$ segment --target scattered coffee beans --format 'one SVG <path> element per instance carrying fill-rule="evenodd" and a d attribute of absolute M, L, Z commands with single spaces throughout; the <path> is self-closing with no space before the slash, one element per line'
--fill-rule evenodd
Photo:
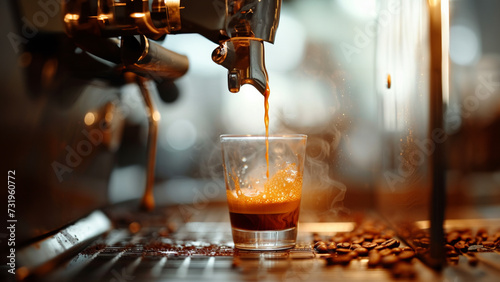
<path fill-rule="evenodd" d="M 386 225 L 379 225 L 373 222 L 371 222 L 366 225 L 361 225 L 353 231 L 349 233 L 338 233 L 334 236 L 327 238 L 323 238 L 317 233 L 312 234 L 313 236 L 314 250 L 319 254 L 323 255 L 327 265 L 341 265 L 345 266 L 355 259 L 368 258 L 368 267 L 372 268 L 381 266 L 390 269 L 395 265 L 399 265 L 399 262 L 404 261 L 409 262 L 416 255 L 411 247 L 399 247 L 401 242 L 394 238 L 395 232 L 386 229 Z M 407 277 L 411 277 L 415 272 L 406 265 L 399 267 L 400 269 L 394 276 Z"/>
<path fill-rule="evenodd" d="M 390 270 L 394 278 L 413 279 L 417 276 L 413 263 L 417 254 L 424 255 L 429 251 L 430 243 L 430 237 L 425 233 L 420 234 L 411 241 L 415 249 L 408 246 L 400 246 L 401 242 L 395 238 L 395 232 L 389 230 L 383 225 L 379 225 L 374 222 L 370 222 L 366 225 L 361 225 L 353 231 L 348 233 L 339 233 L 329 238 L 323 238 L 317 233 L 313 234 L 314 250 L 319 254 L 328 254 L 324 257 L 327 265 L 349 265 L 353 259 L 368 259 L 367 266 L 373 268 L 380 266 Z M 460 260 L 460 256 L 464 256 L 470 266 L 475 266 L 480 262 L 474 253 L 481 251 L 492 251 L 500 248 L 500 229 L 491 235 L 486 228 L 480 228 L 474 234 L 470 228 L 452 230 L 445 234 L 443 247 L 449 263 L 456 264 Z"/>

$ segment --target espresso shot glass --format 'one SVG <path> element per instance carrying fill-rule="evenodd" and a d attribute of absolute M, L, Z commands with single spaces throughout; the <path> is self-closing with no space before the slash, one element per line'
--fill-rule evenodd
<path fill-rule="evenodd" d="M 286 135 L 271 135 L 267 137 L 263 135 L 220 135 L 222 150 L 224 174 L 226 190 L 233 240 L 236 248 L 250 250 L 275 250 L 291 248 L 295 246 L 297 235 L 297 229 L 302 191 L 303 175 L 307 136 L 300 134 L 290 134 Z"/>

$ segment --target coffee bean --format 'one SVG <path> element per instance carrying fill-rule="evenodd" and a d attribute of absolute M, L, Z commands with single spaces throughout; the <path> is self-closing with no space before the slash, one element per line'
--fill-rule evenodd
<path fill-rule="evenodd" d="M 353 259 L 358 257 L 360 255 L 355 251 L 351 251 L 347 254 L 352 258 L 353 258 Z"/>
<path fill-rule="evenodd" d="M 411 261 L 415 256 L 415 252 L 413 251 L 403 251 L 397 256 L 402 260 L 407 261 Z"/>
<path fill-rule="evenodd" d="M 351 244 L 362 244 L 364 242 L 364 238 L 360 237 L 356 237 L 354 238 L 353 238 L 351 242 L 353 243 Z"/>
<path fill-rule="evenodd" d="M 351 247 L 352 250 L 354 250 L 358 248 L 363 247 L 359 244 L 352 244 Z"/>
<path fill-rule="evenodd" d="M 394 248 L 393 247 L 392 251 L 394 254 L 398 254 L 402 252 L 402 249 L 398 247 Z"/>
<path fill-rule="evenodd" d="M 457 257 L 460 255 L 454 250 L 450 250 L 452 251 L 449 251 L 445 254 L 449 257 Z"/>
<path fill-rule="evenodd" d="M 482 244 L 484 247 L 491 248 L 495 246 L 495 243 L 492 241 L 483 241 Z"/>
<path fill-rule="evenodd" d="M 467 251 L 469 247 L 469 246 L 465 241 L 461 240 L 454 244 L 454 247 L 458 250 L 462 251 L 463 252 L 467 252 Z"/>
<path fill-rule="evenodd" d="M 349 264 L 351 260 L 351 257 L 348 255 L 332 255 L 326 258 L 326 264 L 329 265 L 344 265 L 344 266 Z"/>
<path fill-rule="evenodd" d="M 445 244 L 444 248 L 446 252 L 454 250 L 454 247 L 453 246 L 449 244 Z"/>
<path fill-rule="evenodd" d="M 369 253 L 368 262 L 368 267 L 375 267 L 379 265 L 381 261 L 381 257 L 379 253 L 377 252 L 371 252 Z"/>
<path fill-rule="evenodd" d="M 337 261 L 338 261 L 340 265 L 348 265 L 350 262 L 352 258 L 350 257 L 352 256 L 346 255 L 341 255 L 337 257 Z"/>
<path fill-rule="evenodd" d="M 334 242 L 330 242 L 327 247 L 328 251 L 331 252 L 335 251 L 337 248 L 336 244 Z"/>
<path fill-rule="evenodd" d="M 375 247 L 374 250 L 375 250 L 379 251 L 384 249 L 387 247 L 379 245 Z"/>
<path fill-rule="evenodd" d="M 344 254 L 348 254 L 350 253 L 350 249 L 342 248 L 337 248 L 336 251 L 338 254 L 342 254 L 346 255 Z"/>
<path fill-rule="evenodd" d="M 381 245 L 386 247 L 391 248 L 399 247 L 400 243 L 398 240 L 394 239 L 390 239 L 386 241 L 381 244 Z"/>
<path fill-rule="evenodd" d="M 377 244 L 369 242 L 364 242 L 363 244 L 362 242 L 362 247 L 366 248 L 366 249 L 370 250 L 376 247 L 377 245 Z"/>
<path fill-rule="evenodd" d="M 399 258 L 397 256 L 393 255 L 389 255 L 387 256 L 383 256 L 381 260 L 383 267 L 388 268 L 392 267 L 392 266 L 398 262 L 399 262 Z"/>
<path fill-rule="evenodd" d="M 461 240 L 466 242 L 466 243 L 470 242 L 474 240 L 473 236 L 470 234 L 464 234 L 462 235 L 461 236 Z"/>
<path fill-rule="evenodd" d="M 327 253 L 328 251 L 327 245 L 324 243 L 322 244 L 320 244 L 315 248 L 318 253 Z"/>
<path fill-rule="evenodd" d="M 337 245 L 338 248 L 342 248 L 347 249 L 351 247 L 351 244 L 348 242 L 344 242 Z"/>
<path fill-rule="evenodd" d="M 407 246 L 405 248 L 404 246 L 402 250 L 405 251 L 414 251 L 411 247 Z"/>
<path fill-rule="evenodd" d="M 392 250 L 390 249 L 384 249 L 379 252 L 381 256 L 385 256 L 390 255 L 392 254 Z"/>
<path fill-rule="evenodd" d="M 358 256 L 367 256 L 368 254 L 368 249 L 367 249 L 363 247 L 358 247 L 360 248 L 356 248 L 355 251 L 356 252 L 360 255 Z"/>
<path fill-rule="evenodd" d="M 374 239 L 372 242 L 377 244 L 381 244 L 385 242 L 387 240 L 382 238 L 376 238 L 378 239 Z"/>
<path fill-rule="evenodd" d="M 446 238 L 447 243 L 452 244 L 454 244 L 460 240 L 460 235 L 459 233 L 455 231 L 456 232 L 452 232 L 448 233 L 447 237 Z"/>
<path fill-rule="evenodd" d="M 320 241 L 316 242 L 313 246 L 314 250 L 315 249 L 320 245 L 324 245 L 322 244 L 326 245 L 326 243 L 322 241 Z"/>
<path fill-rule="evenodd" d="M 482 238 L 478 237 L 474 237 L 476 238 L 473 238 L 469 240 L 466 241 L 466 242 L 469 246 L 472 245 L 476 245 L 478 241 L 482 242 Z"/>

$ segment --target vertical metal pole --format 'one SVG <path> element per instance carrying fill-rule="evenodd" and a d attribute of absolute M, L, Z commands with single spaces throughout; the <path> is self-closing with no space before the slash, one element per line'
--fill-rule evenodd
<path fill-rule="evenodd" d="M 431 238 L 430 255 L 430 263 L 434 266 L 439 267 L 445 261 L 444 250 L 444 232 L 443 228 L 445 208 L 445 190 L 446 186 L 445 171 L 445 143 L 436 141 L 435 134 L 445 134 L 443 119 L 444 106 L 443 99 L 443 84 L 448 82 L 443 80 L 443 71 L 442 67 L 443 57 L 442 34 L 442 5 L 441 0 L 428 0 L 430 27 L 430 115 L 429 137 L 435 142 L 435 152 L 431 155 L 430 170 L 432 180 L 430 213 L 431 227 L 430 234 Z"/>

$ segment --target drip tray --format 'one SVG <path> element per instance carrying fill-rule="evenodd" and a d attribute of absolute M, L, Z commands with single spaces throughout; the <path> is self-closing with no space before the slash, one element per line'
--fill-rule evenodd
<path fill-rule="evenodd" d="M 500 255 L 495 248 L 476 254 L 477 262 L 473 266 L 465 254 L 439 272 L 430 268 L 415 257 L 404 257 L 401 253 L 410 249 L 388 229 L 381 229 L 376 237 L 371 236 L 370 243 L 385 245 L 385 255 L 390 254 L 390 260 L 381 255 L 378 263 L 373 263 L 373 258 L 367 253 L 353 253 L 357 242 L 367 247 L 371 245 L 340 237 L 342 234 L 355 233 L 358 227 L 368 223 L 372 229 L 379 226 L 377 222 L 369 218 L 360 223 L 349 222 L 329 223 L 308 220 L 299 224 L 298 244 L 295 248 L 281 251 L 244 251 L 235 249 L 232 240 L 227 208 L 225 204 L 201 207 L 177 206 L 158 208 L 152 213 L 139 212 L 135 205 L 124 205 L 112 207 L 104 211 L 115 227 L 88 243 L 84 249 L 75 253 L 73 247 L 72 254 L 65 254 L 65 260 L 49 260 L 44 266 L 31 269 L 25 266 L 20 279 L 50 281 L 160 281 L 167 280 L 200 281 L 377 281 L 405 280 L 424 281 L 494 281 L 500 277 Z M 328 249 L 332 242 L 336 243 L 336 250 Z M 395 257 L 400 258 L 395 262 L 391 262 Z"/>

